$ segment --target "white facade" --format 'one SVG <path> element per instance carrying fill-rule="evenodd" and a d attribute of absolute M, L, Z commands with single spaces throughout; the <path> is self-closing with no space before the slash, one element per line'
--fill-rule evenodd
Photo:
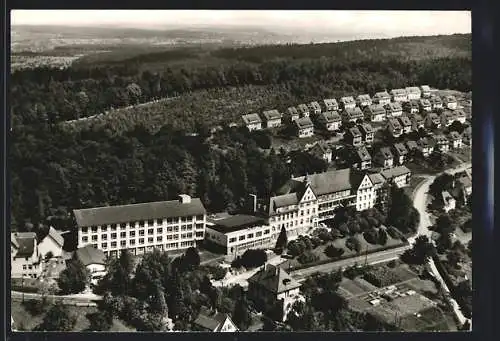
<path fill-rule="evenodd" d="M 52 237 L 50 233 L 41 241 L 41 242 L 38 246 L 38 250 L 41 256 L 45 257 L 49 252 L 52 253 L 53 257 L 61 257 L 62 255 L 62 248 L 63 244 L 61 244 Z M 51 233 L 58 233 L 55 230 Z M 53 229 L 52 226 L 51 229 Z"/>
<path fill-rule="evenodd" d="M 371 208 L 375 205 L 375 200 L 376 198 L 375 193 L 374 186 L 368 175 L 365 175 L 357 191 L 356 204 L 356 210 L 360 211 Z"/>
<path fill-rule="evenodd" d="M 215 228 L 212 223 L 208 223 L 206 229 L 206 240 L 211 242 L 223 248 L 226 255 L 235 255 L 240 254 L 249 249 L 265 249 L 273 247 L 276 241 L 273 234 L 271 234 L 271 226 L 264 224 L 248 228 L 244 228 L 240 230 L 228 232 L 224 232 L 221 230 Z"/>
<path fill-rule="evenodd" d="M 258 122 L 259 123 L 251 123 L 246 125 L 247 129 L 250 131 L 261 130 L 262 128 L 262 123 Z"/>

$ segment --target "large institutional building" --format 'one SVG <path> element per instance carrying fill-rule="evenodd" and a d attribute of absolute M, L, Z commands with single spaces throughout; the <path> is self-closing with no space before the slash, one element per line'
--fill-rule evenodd
<path fill-rule="evenodd" d="M 74 210 L 76 220 L 78 228 L 78 248 L 89 245 L 102 250 L 107 256 L 117 256 L 120 250 L 128 249 L 132 254 L 141 254 L 151 251 L 155 248 L 166 251 L 172 251 L 186 249 L 193 246 L 204 239 L 206 220 L 206 211 L 200 199 L 191 197 L 187 195 L 180 195 L 178 200 L 93 208 Z"/>

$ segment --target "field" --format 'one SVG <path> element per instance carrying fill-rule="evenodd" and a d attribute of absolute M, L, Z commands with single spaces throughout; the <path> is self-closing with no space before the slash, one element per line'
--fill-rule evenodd
<path fill-rule="evenodd" d="M 41 323 L 43 319 L 43 315 L 33 316 L 27 311 L 20 301 L 13 300 L 11 304 L 11 314 L 17 329 L 30 331 L 34 329 L 37 325 Z M 90 323 L 86 316 L 97 311 L 97 309 L 93 307 L 83 307 L 69 306 L 70 312 L 78 317 L 73 331 L 85 331 L 90 327 Z M 127 326 L 122 322 L 120 320 L 114 319 L 113 324 L 110 330 L 112 332 L 130 332 L 136 330 Z"/>

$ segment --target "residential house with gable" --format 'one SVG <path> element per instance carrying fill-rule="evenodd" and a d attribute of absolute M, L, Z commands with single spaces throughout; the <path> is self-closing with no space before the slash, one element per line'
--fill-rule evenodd
<path fill-rule="evenodd" d="M 374 130 L 370 124 L 368 123 L 363 123 L 358 125 L 359 131 L 361 132 L 363 139 L 366 144 L 372 144 L 374 139 Z"/>
<path fill-rule="evenodd" d="M 393 145 L 394 156 L 395 154 L 396 165 L 403 165 L 407 160 L 408 155 L 408 151 L 406 147 L 405 147 L 403 143 L 397 143 Z"/>
<path fill-rule="evenodd" d="M 344 136 L 345 142 L 354 146 L 355 147 L 361 146 L 363 143 L 363 137 L 360 131 L 357 127 L 354 127 L 347 130 Z"/>
<path fill-rule="evenodd" d="M 441 126 L 448 127 L 455 121 L 457 120 L 457 116 L 455 112 L 453 111 L 445 111 L 443 112 L 442 112 L 440 117 L 441 119 Z"/>
<path fill-rule="evenodd" d="M 404 102 L 402 106 L 404 111 L 410 114 L 415 114 L 419 112 L 420 110 L 419 104 L 417 100 L 411 100 L 407 102 Z"/>
<path fill-rule="evenodd" d="M 457 102 L 456 97 L 451 95 L 446 95 L 448 96 L 444 96 L 443 103 L 446 108 L 452 110 L 456 110 L 458 105 Z"/>
<path fill-rule="evenodd" d="M 374 155 L 373 159 L 374 163 L 378 165 L 383 168 L 392 168 L 394 165 L 394 156 L 391 151 L 389 147 L 381 147 L 378 152 Z"/>
<path fill-rule="evenodd" d="M 320 114 L 321 112 L 321 108 L 320 104 L 316 101 L 312 101 L 314 102 L 309 103 L 308 107 L 309 107 L 310 112 L 314 114 Z"/>
<path fill-rule="evenodd" d="M 364 111 L 365 118 L 373 122 L 381 122 L 386 120 L 386 110 L 382 104 L 372 104 L 372 105 L 365 107 L 363 113 Z"/>
<path fill-rule="evenodd" d="M 431 129 L 437 128 L 437 129 L 441 128 L 441 120 L 439 116 L 436 113 L 432 112 L 426 116 L 426 126 Z"/>
<path fill-rule="evenodd" d="M 455 209 L 456 207 L 456 201 L 451 195 L 448 191 L 444 191 L 440 194 L 442 194 L 442 200 L 444 205 L 443 208 L 446 213 L 447 213 L 451 210 Z"/>
<path fill-rule="evenodd" d="M 404 135 L 405 134 L 411 133 L 412 129 L 412 124 L 410 120 L 406 115 L 403 115 L 398 118 L 401 124 L 403 131 Z"/>
<path fill-rule="evenodd" d="M 402 115 L 403 113 L 401 103 L 397 102 L 392 102 L 387 104 L 383 107 L 386 109 L 386 114 L 387 118 L 394 117 L 398 117 Z"/>
<path fill-rule="evenodd" d="M 409 101 L 416 100 L 420 99 L 422 95 L 421 91 L 419 87 L 407 87 L 405 88 L 408 98 Z"/>
<path fill-rule="evenodd" d="M 427 98 L 429 98 L 431 95 L 431 88 L 427 85 L 421 85 L 420 88 L 422 95 L 422 97 Z"/>
<path fill-rule="evenodd" d="M 44 238 L 38 245 L 38 250 L 41 256 L 45 258 L 48 254 L 52 254 L 53 257 L 62 257 L 62 248 L 64 244 L 64 239 L 62 235 L 51 226 L 50 225 L 48 233 Z"/>
<path fill-rule="evenodd" d="M 299 113 L 300 118 L 307 117 L 309 117 L 310 113 L 308 106 L 305 104 L 299 104 L 297 107 L 297 109 Z"/>
<path fill-rule="evenodd" d="M 339 110 L 339 106 L 337 100 L 334 98 L 330 99 L 325 99 L 323 100 L 325 111 L 337 111 Z"/>
<path fill-rule="evenodd" d="M 104 277 L 107 273 L 106 268 L 106 256 L 104 252 L 96 248 L 91 245 L 86 245 L 86 246 L 79 248 L 75 251 L 74 257 L 82 263 L 89 272 L 91 277 L 91 281 L 90 281 L 92 285 L 97 285 L 98 281 Z"/>
<path fill-rule="evenodd" d="M 318 123 L 328 131 L 338 131 L 342 125 L 342 121 L 341 117 L 338 112 L 334 111 L 326 111 L 328 112 L 323 112 L 319 114 L 317 119 Z"/>
<path fill-rule="evenodd" d="M 399 88 L 401 89 L 392 89 L 390 92 L 391 97 L 393 102 L 404 102 L 408 101 L 408 95 L 405 89 Z"/>
<path fill-rule="evenodd" d="M 463 147 L 462 136 L 456 131 L 451 131 L 449 135 L 450 145 L 451 143 L 451 148 L 456 149 L 460 149 Z"/>
<path fill-rule="evenodd" d="M 262 129 L 262 121 L 259 115 L 255 113 L 251 113 L 253 114 L 247 114 L 242 116 L 242 119 L 245 126 L 249 131 L 260 130 Z"/>
<path fill-rule="evenodd" d="M 300 117 L 299 113 L 296 107 L 291 107 L 287 108 L 287 117 L 290 123 L 296 120 Z"/>
<path fill-rule="evenodd" d="M 36 233 L 32 232 L 11 232 L 11 278 L 37 278 L 41 275 L 43 268 L 42 255 L 39 253 Z"/>
<path fill-rule="evenodd" d="M 282 117 L 281 113 L 277 110 L 273 109 L 274 110 L 268 110 L 263 112 L 264 120 L 265 123 L 267 128 L 273 128 L 280 127 L 282 123 Z"/>
<path fill-rule="evenodd" d="M 371 168 L 371 164 L 372 160 L 371 156 L 365 146 L 360 146 L 362 147 L 357 148 L 356 152 L 357 158 L 355 165 L 355 168 L 359 168 L 357 169 L 363 170 Z"/>
<path fill-rule="evenodd" d="M 377 104 L 383 105 L 383 106 L 390 103 L 391 102 L 391 98 L 390 94 L 386 91 L 382 91 L 380 92 L 376 92 L 374 96 L 373 97 L 373 102 Z"/>
<path fill-rule="evenodd" d="M 341 107 L 343 110 L 350 109 L 354 109 L 356 106 L 356 102 L 352 96 L 345 96 L 340 99 L 340 103 Z"/>
<path fill-rule="evenodd" d="M 235 323 L 232 320 L 230 316 L 226 313 L 219 312 L 216 310 L 211 310 L 203 307 L 197 317 L 193 323 L 194 331 L 209 332 L 238 332 L 239 330 Z"/>
<path fill-rule="evenodd" d="M 387 129 L 392 136 L 396 138 L 402 135 L 403 131 L 403 127 L 401 125 L 400 121 L 396 118 L 390 118 L 388 121 Z"/>
<path fill-rule="evenodd" d="M 431 107 L 432 105 L 432 110 L 442 109 L 443 107 L 443 102 L 440 96 L 435 95 L 430 97 Z"/>
<path fill-rule="evenodd" d="M 436 150 L 437 150 L 443 153 L 447 153 L 449 150 L 449 141 L 444 135 L 440 134 L 434 136 L 435 145 Z"/>
<path fill-rule="evenodd" d="M 420 112 L 424 112 L 423 113 L 427 112 L 431 112 L 432 110 L 432 105 L 429 99 L 427 98 L 421 98 L 418 103 L 419 105 Z"/>
<path fill-rule="evenodd" d="M 310 149 L 309 148 L 309 153 L 319 159 L 321 159 L 328 163 L 332 163 L 332 149 L 325 143 L 321 141 L 317 143 Z"/>
<path fill-rule="evenodd" d="M 306 117 L 302 117 L 294 121 L 296 130 L 296 133 L 299 138 L 303 138 L 310 137 L 314 135 L 314 127 L 313 123 L 309 117 L 308 116 Z"/>
<path fill-rule="evenodd" d="M 417 141 L 417 144 L 422 155 L 422 156 L 427 157 L 434 152 L 434 141 L 426 137 L 423 137 Z"/>
<path fill-rule="evenodd" d="M 356 100 L 357 104 L 360 108 L 364 108 L 371 105 L 372 104 L 372 100 L 368 94 L 362 94 L 358 95 Z"/>
<path fill-rule="evenodd" d="M 353 108 L 346 108 L 342 113 L 342 120 L 345 122 L 352 122 L 356 123 L 359 120 L 363 120 L 363 113 L 359 107 L 355 107 Z"/>
<path fill-rule="evenodd" d="M 455 111 L 454 110 L 455 116 L 455 120 L 459 121 L 461 124 L 465 124 L 466 122 L 466 115 L 464 111 L 459 109 Z"/>
<path fill-rule="evenodd" d="M 414 114 L 410 116 L 411 126 L 411 127 L 413 131 L 417 131 L 420 129 L 424 129 L 425 127 L 425 121 L 423 117 L 419 114 Z"/>
<path fill-rule="evenodd" d="M 410 182 L 411 176 L 411 171 L 405 166 L 398 166 L 393 168 L 384 170 L 380 173 L 388 183 L 389 182 L 395 183 L 398 188 L 400 188 L 408 186 Z"/>

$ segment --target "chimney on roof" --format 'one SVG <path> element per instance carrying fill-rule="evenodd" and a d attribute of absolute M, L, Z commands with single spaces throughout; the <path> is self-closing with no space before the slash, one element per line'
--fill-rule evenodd
<path fill-rule="evenodd" d="M 191 202 L 191 197 L 189 195 L 185 194 L 181 194 L 180 196 L 179 194 L 179 202 L 182 204 L 186 204 Z"/>

